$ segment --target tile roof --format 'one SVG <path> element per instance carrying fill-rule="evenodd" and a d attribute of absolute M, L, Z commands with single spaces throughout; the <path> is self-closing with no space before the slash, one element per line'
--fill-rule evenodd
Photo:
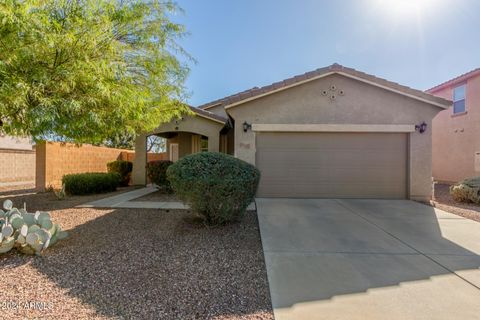
<path fill-rule="evenodd" d="M 480 74 L 480 68 L 475 68 L 477 69 L 472 70 L 454 78 L 444 82 L 429 89 L 424 92 L 435 92 L 448 86 L 460 82 L 464 81 L 478 74 Z"/>
<path fill-rule="evenodd" d="M 204 110 L 190 106 L 189 107 L 193 112 L 199 116 L 203 117 L 220 122 L 226 123 L 228 120 L 228 119 L 219 115 L 213 113 L 207 110 Z"/>
<path fill-rule="evenodd" d="M 398 92 L 415 97 L 419 99 L 439 106 L 443 106 L 446 108 L 451 105 L 451 101 L 414 89 L 371 75 L 367 74 L 363 72 L 334 63 L 332 65 L 289 78 L 263 87 L 256 87 L 216 100 L 199 106 L 198 108 L 205 110 L 219 105 L 226 106 L 238 103 L 244 100 L 262 96 L 290 86 L 314 79 L 330 73 L 339 73 L 358 78 L 367 82 L 373 83 L 379 86 L 385 87 Z"/>

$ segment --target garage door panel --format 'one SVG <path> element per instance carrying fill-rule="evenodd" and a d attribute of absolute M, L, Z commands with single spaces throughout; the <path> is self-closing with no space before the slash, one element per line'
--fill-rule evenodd
<path fill-rule="evenodd" d="M 405 134 L 359 133 L 284 133 L 276 132 L 274 133 L 259 133 L 263 137 L 257 140 L 257 147 L 268 149 L 299 149 L 322 148 L 328 148 L 337 149 L 342 148 L 355 149 L 374 148 L 383 145 L 382 149 L 387 150 L 396 150 L 395 144 L 402 143 L 405 139 Z M 282 136 L 280 141 L 277 137 Z M 300 141 L 307 143 L 298 143 Z M 364 138 L 368 135 L 368 139 Z M 392 144 L 384 144 L 387 142 Z"/>
<path fill-rule="evenodd" d="M 350 159 L 349 163 L 343 166 L 353 166 L 361 167 L 370 166 L 401 165 L 405 162 L 405 158 L 400 158 L 397 152 L 386 152 L 382 150 L 373 150 L 365 149 L 356 151 L 341 149 L 323 149 L 320 151 L 305 151 L 291 152 L 292 150 L 285 149 L 280 151 L 276 150 L 262 150 L 257 158 L 261 162 L 268 162 L 274 166 L 284 166 L 291 163 L 297 162 L 299 166 L 305 166 L 312 167 L 317 165 L 330 167 L 343 164 L 345 159 Z"/>
<path fill-rule="evenodd" d="M 400 194 L 403 192 L 403 188 L 396 186 L 392 186 L 387 188 L 373 184 L 353 184 L 349 183 L 337 184 L 330 184 L 313 183 L 311 184 L 305 183 L 292 185 L 288 194 L 285 194 L 285 189 L 278 184 L 274 184 L 266 190 L 259 190 L 259 192 L 264 192 L 263 197 L 275 197 L 298 198 L 318 198 L 320 193 L 322 198 L 370 198 L 376 194 L 375 198 L 385 199 L 398 198 L 402 198 L 397 196 L 389 196 L 391 195 Z"/>
<path fill-rule="evenodd" d="M 406 198 L 407 170 L 407 134 L 349 133 L 259 133 L 257 137 L 257 166 L 261 169 L 262 175 L 258 195 L 268 197 L 327 197 L 342 198 Z"/>
<path fill-rule="evenodd" d="M 321 167 L 308 169 L 290 169 L 286 171 L 281 169 L 275 170 L 262 171 L 262 177 L 265 183 L 285 184 L 295 182 L 295 184 L 302 183 L 330 183 L 337 182 L 354 183 L 359 180 L 363 183 L 378 183 L 383 185 L 389 184 L 393 179 L 404 186 L 406 178 L 400 173 L 394 170 L 385 173 L 385 175 L 380 176 L 376 174 L 379 168 L 335 168 L 331 169 L 326 173 L 319 172 Z M 298 176 L 304 176 L 305 178 L 300 181 L 293 180 Z"/>
<path fill-rule="evenodd" d="M 257 157 L 260 161 L 268 161 L 272 165 L 281 165 L 291 163 L 293 164 L 299 161 L 308 165 L 313 164 L 320 163 L 324 165 L 347 161 L 346 165 L 350 166 L 355 164 L 364 165 L 373 164 L 378 165 L 384 163 L 388 165 L 393 162 L 399 164 L 403 164 L 405 160 L 405 150 L 381 148 L 363 148 L 359 149 L 333 148 L 325 148 L 321 147 L 318 149 L 289 149 L 285 148 L 279 149 L 267 149 L 257 148 L 260 152 Z"/>

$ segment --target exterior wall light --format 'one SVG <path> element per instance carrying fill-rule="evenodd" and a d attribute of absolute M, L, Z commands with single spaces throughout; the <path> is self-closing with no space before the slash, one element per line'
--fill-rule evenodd
<path fill-rule="evenodd" d="M 245 121 L 243 124 L 243 131 L 246 132 L 250 129 L 250 130 L 252 129 L 252 125 L 248 123 Z"/>
<path fill-rule="evenodd" d="M 420 133 L 422 134 L 423 133 L 426 131 L 427 125 L 425 122 L 420 123 L 422 124 L 416 125 L 415 126 L 415 130 L 416 130 Z"/>

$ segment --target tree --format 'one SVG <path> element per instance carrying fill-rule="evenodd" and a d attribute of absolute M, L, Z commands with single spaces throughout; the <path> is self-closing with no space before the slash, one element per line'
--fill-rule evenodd
<path fill-rule="evenodd" d="M 150 130 L 190 110 L 181 102 L 185 99 L 183 83 L 188 72 L 187 62 L 192 60 L 175 41 L 185 35 L 184 26 L 171 22 L 169 17 L 180 10 L 173 2 L 153 0 L 141 1 L 127 0 L 0 0 L 0 130 L 9 135 L 31 135 L 35 140 L 50 136 L 60 137 L 63 141 L 100 143 L 114 136 Z"/>
<path fill-rule="evenodd" d="M 119 132 L 117 133 L 113 136 L 106 139 L 103 143 L 105 146 L 113 148 L 132 149 L 136 148 L 135 147 L 135 134 L 130 133 L 127 131 L 123 131 L 125 132 Z"/>
<path fill-rule="evenodd" d="M 147 152 L 157 153 L 166 152 L 166 139 L 159 136 L 153 135 L 151 135 L 147 137 Z"/>

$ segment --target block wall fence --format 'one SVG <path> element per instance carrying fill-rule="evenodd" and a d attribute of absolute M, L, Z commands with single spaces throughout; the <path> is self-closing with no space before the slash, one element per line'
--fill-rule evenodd
<path fill-rule="evenodd" d="M 35 166 L 36 170 L 35 185 L 36 190 L 41 192 L 51 188 L 60 188 L 63 175 L 74 173 L 97 172 L 107 172 L 107 163 L 112 161 L 119 160 L 133 161 L 135 157 L 135 152 L 131 150 L 94 146 L 86 144 L 80 146 L 75 144 L 54 142 L 41 142 L 36 145 L 36 162 Z M 161 160 L 169 159 L 166 153 L 148 153 L 148 161 Z"/>

